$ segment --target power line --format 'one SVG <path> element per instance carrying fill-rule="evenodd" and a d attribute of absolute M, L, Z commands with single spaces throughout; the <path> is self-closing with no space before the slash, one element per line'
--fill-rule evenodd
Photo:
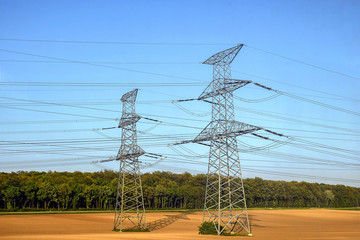
<path fill-rule="evenodd" d="M 353 115 L 360 116 L 360 113 L 358 112 L 353 111 L 342 108 L 327 104 L 313 100 L 298 96 L 294 94 L 291 94 L 286 92 L 278 91 L 279 92 L 283 95 L 296 99 L 307 102 L 317 105 L 327 108 L 332 109 L 337 111 L 342 112 Z"/>
<path fill-rule="evenodd" d="M 155 76 L 159 76 L 169 78 L 174 78 L 186 80 L 190 80 L 200 82 L 206 82 L 201 80 L 191 78 L 181 77 L 163 74 L 150 72 L 143 71 L 130 69 L 117 67 L 99 64 L 90 63 L 86 62 L 72 60 L 68 59 L 52 57 L 35 54 L 8 50 L 4 49 L 0 49 L 0 51 L 12 53 L 17 54 L 30 56 L 43 58 L 55 60 L 70 62 L 93 66 L 101 67 L 105 68 L 114 69 L 131 72 L 146 74 Z"/>
<path fill-rule="evenodd" d="M 14 109 L 18 110 L 31 111 L 45 113 L 55 114 L 62 115 L 72 116 L 81 117 L 86 117 L 99 119 L 108 120 L 115 120 L 117 119 L 101 117 L 93 116 L 78 114 L 66 113 L 60 112 L 48 111 L 42 110 L 30 109 L 15 107 L 0 106 L 0 108 Z"/>
<path fill-rule="evenodd" d="M 75 119 L 71 120 L 45 120 L 27 121 L 16 121 L 0 122 L 0 125 L 17 125 L 34 124 L 50 124 L 67 123 L 86 122 L 92 122 L 105 121 L 109 121 L 111 120 L 99 119 Z M 112 122 L 115 119 L 111 119 Z"/>
<path fill-rule="evenodd" d="M 352 129 L 345 128 L 328 125 L 311 122 L 300 120 L 295 119 L 287 117 L 285 117 L 269 113 L 268 113 L 264 111 L 258 111 L 246 108 L 239 107 L 235 107 L 236 109 L 247 112 L 259 115 L 267 116 L 268 117 L 280 119 L 292 122 L 295 122 L 303 124 L 308 125 L 319 127 L 326 128 L 334 130 L 345 131 L 353 133 L 356 132 L 360 133 L 360 130 Z"/>
<path fill-rule="evenodd" d="M 55 105 L 72 107 L 81 108 L 86 108 L 94 110 L 109 111 L 120 112 L 118 111 L 100 108 L 94 108 L 84 107 L 84 105 L 118 105 L 118 102 L 101 102 L 101 101 L 82 103 L 84 102 L 66 103 L 52 102 L 44 101 L 40 101 L 28 100 L 24 99 L 12 98 L 0 97 L 1 98 L 10 100 L 23 101 L 33 103 L 31 104 L 22 104 L 18 103 L 4 102 L 7 106 L 18 106 L 16 105 L 26 106 Z M 330 127 L 326 125 L 322 125 L 312 122 L 308 122 L 295 119 L 290 119 L 292 118 L 278 116 L 273 113 L 270 113 L 266 111 L 262 111 L 260 112 L 252 109 L 244 108 L 236 108 L 238 109 L 261 115 L 265 115 L 270 117 L 284 120 L 289 121 L 294 121 L 298 123 L 307 124 L 325 127 Z M 309 117 L 297 115 L 285 114 L 289 115 L 299 118 L 299 117 L 330 122 L 350 124 L 358 124 L 355 123 L 325 119 L 321 118 Z M 138 104 L 149 104 L 154 105 L 154 103 L 176 103 L 169 100 L 150 100 L 148 101 L 139 101 Z M 205 116 L 209 114 L 209 113 L 204 114 L 200 114 L 194 113 L 184 107 L 178 105 L 174 105 L 178 108 L 186 112 L 196 116 Z M 284 115 L 284 114 L 276 113 L 279 115 Z M 344 128 L 339 128 L 342 129 Z"/>
<path fill-rule="evenodd" d="M 219 46 L 224 45 L 234 45 L 227 43 L 193 43 L 187 42 L 189 43 L 173 42 L 140 42 L 118 41 L 96 41 L 74 40 L 61 40 L 39 39 L 28 39 L 6 38 L 0 38 L 0 41 L 11 41 L 26 42 L 61 43 L 85 44 L 100 44 L 133 45 L 170 45 L 177 46 L 175 45 L 192 46 L 211 46 L 215 45 Z M 355 79 L 360 80 L 360 77 L 354 76 L 336 71 L 323 67 L 305 62 L 294 58 L 288 57 L 253 46 L 247 44 L 243 44 L 243 46 L 272 55 L 278 57 L 291 61 L 315 68 L 329 72 L 346 77 Z"/>
<path fill-rule="evenodd" d="M 353 133 L 354 129 L 349 130 L 344 128 L 337 127 L 321 124 L 294 119 L 293 119 L 286 117 L 281 117 L 274 114 L 268 113 L 265 111 L 260 112 L 255 110 L 244 108 L 242 108 L 236 107 L 236 109 L 249 112 L 276 118 L 299 123 L 310 125 L 321 127 L 336 129 L 343 131 L 349 131 Z M 81 106 L 72 104 L 41 101 L 30 100 L 15 98 L 4 97 L 0 97 L 0 98 L 10 100 L 22 101 L 41 104 L 50 105 L 64 106 L 78 108 L 83 108 L 87 109 L 105 111 L 116 112 L 118 113 L 119 111 L 107 109 L 90 107 Z M 159 102 L 164 103 L 168 103 L 172 101 L 164 100 L 160 100 L 162 101 L 144 101 L 140 103 L 145 104 L 151 104 Z M 175 106 L 193 115 L 200 116 L 204 116 L 208 115 L 208 113 L 200 115 L 187 110 L 183 107 L 178 105 Z M 343 123 L 345 122 L 325 119 L 320 118 L 308 117 L 309 119 L 313 119 L 325 121 L 330 122 L 338 122 Z M 303 116 L 293 115 L 296 117 L 305 117 Z M 97 102 L 97 104 L 102 105 Z M 9 103 L 6 104 L 9 106 Z M 84 105 L 86 104 L 82 104 L 80 105 Z"/>
<path fill-rule="evenodd" d="M 329 177 L 325 177 L 310 175 L 301 174 L 297 174 L 286 172 L 269 171 L 265 170 L 260 170 L 252 168 L 247 167 L 243 167 L 243 169 L 245 169 L 250 172 L 261 173 L 265 173 L 271 175 L 279 176 L 292 177 L 300 178 L 304 179 L 315 179 L 320 180 L 337 181 L 353 183 L 360 183 L 360 180 L 350 179 L 339 178 Z M 187 159 L 175 158 L 171 158 L 171 160 L 175 160 L 176 162 L 193 164 L 206 165 L 206 163 L 191 160 L 193 161 L 189 162 Z M 175 167 L 177 166 L 172 166 Z"/>
<path fill-rule="evenodd" d="M 116 61 L 81 61 L 85 63 L 96 64 L 121 64 L 128 65 L 126 64 L 136 65 L 143 65 L 147 64 L 152 65 L 170 65 L 177 64 L 175 65 L 190 64 L 200 64 L 197 62 L 134 62 Z M 48 61 L 42 60 L 44 61 L 36 60 L 22 60 L 0 59 L 0 62 L 20 63 L 65 63 L 67 64 L 72 63 L 74 62 L 62 61 Z"/>
<path fill-rule="evenodd" d="M 263 170 L 259 170 L 251 168 L 245 167 L 246 170 L 250 172 L 261 173 L 262 173 L 279 176 L 293 177 L 300 178 L 305 179 L 303 178 L 312 179 L 323 180 L 338 181 L 352 183 L 360 183 L 360 180 L 350 179 L 339 178 L 329 177 L 314 176 L 312 175 L 298 174 L 282 172 L 273 171 Z"/>
<path fill-rule="evenodd" d="M 219 45 L 217 46 L 226 45 L 232 45 L 234 44 L 224 43 L 202 43 L 180 42 L 141 42 L 119 41 L 96 41 L 74 40 L 61 40 L 39 39 L 28 39 L 6 38 L 0 38 L 0 41 L 8 41 L 29 42 L 35 42 L 56 43 L 62 43 L 83 44 L 103 44 L 124 45 L 170 45 L 177 46 L 175 45 L 192 46 L 202 46 L 200 45 L 209 46 L 213 46 Z"/>
<path fill-rule="evenodd" d="M 301 86 L 294 84 L 268 78 L 266 77 L 253 74 L 251 74 L 236 70 L 232 70 L 235 72 L 236 72 L 249 76 L 266 80 L 273 82 L 279 83 L 285 85 L 293 87 L 310 91 L 327 95 L 332 96 L 339 97 L 342 99 L 344 99 L 352 101 L 360 101 L 360 99 L 356 99 L 343 96 L 336 94 L 314 89 Z M 300 95 L 299 93 L 298 95 Z"/>
<path fill-rule="evenodd" d="M 108 82 L 86 82 L 88 83 L 80 82 L 0 82 L 0 85 L 7 86 L 27 86 L 29 87 L 36 86 L 45 87 L 43 86 L 49 87 L 47 86 L 56 87 L 64 87 L 68 86 L 72 87 L 76 86 L 87 87 L 111 87 L 118 86 L 122 87 L 139 86 L 143 87 L 146 86 L 157 86 L 155 87 L 164 86 L 168 87 L 175 86 L 175 87 L 182 86 L 205 86 L 206 84 L 201 83 L 197 83 L 191 82 L 193 83 L 181 82 L 123 82 L 119 83 L 115 82 L 110 83 Z"/>
<path fill-rule="evenodd" d="M 265 50 L 251 46 L 247 45 L 244 45 L 252 49 L 259 51 L 275 56 L 288 60 L 302 64 L 308 66 L 322 70 L 346 77 L 351 78 L 358 80 L 360 80 L 360 77 L 354 76 L 336 71 L 326 68 L 312 64 L 296 59 L 288 57 L 275 53 Z"/>
<path fill-rule="evenodd" d="M 85 115 L 71 114 L 59 112 L 45 111 L 44 110 L 28 109 L 13 107 L 0 106 L 0 107 L 14 109 L 24 110 L 29 111 L 42 112 L 56 114 L 64 115 L 88 117 L 95 118 L 99 118 L 103 120 L 113 121 L 118 119 L 114 118 L 105 118 L 93 116 Z M 293 131 L 296 131 L 326 134 L 338 135 L 355 136 L 360 136 L 357 134 L 350 134 L 340 133 L 342 134 L 331 132 L 323 132 L 319 131 L 303 130 L 296 129 L 282 128 L 272 127 L 270 128 L 277 129 Z M 141 115 L 153 117 L 167 118 L 181 120 L 200 122 L 206 123 L 206 121 L 197 119 L 192 119 L 179 117 L 169 116 L 164 116 L 152 114 L 141 114 Z M 184 126 L 188 128 L 200 129 L 201 128 L 196 128 L 191 126 L 179 124 L 170 123 L 164 122 L 165 124 L 170 125 Z M 266 114 L 269 116 L 282 119 L 284 118 L 271 114 L 270 115 Z M 252 111 L 252 112 L 257 114 L 264 115 L 264 111 L 262 112 Z M 295 121 L 297 122 L 299 120 L 289 118 L 285 119 L 291 121 Z M 236 108 L 244 111 L 248 111 L 248 109 L 244 108 Z M 109 111 L 119 112 L 121 111 L 110 110 L 106 109 Z M 354 133 L 354 131 L 349 129 L 350 132 Z M 308 124 L 312 125 L 314 124 L 309 122 Z M 327 126 L 331 129 L 333 127 Z M 96 110 L 102 110 L 97 108 Z M 49 103 L 47 104 L 51 104 L 53 103 Z M 31 101 L 33 100 L 28 100 Z"/>

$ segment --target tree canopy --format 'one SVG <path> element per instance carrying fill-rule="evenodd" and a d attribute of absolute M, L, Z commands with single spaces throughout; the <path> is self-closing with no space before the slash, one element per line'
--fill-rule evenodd
<path fill-rule="evenodd" d="M 71 210 L 82 209 L 114 209 L 118 177 L 118 173 L 113 171 L 87 172 L 22 172 L 0 173 L 0 207 L 3 211 L 35 209 L 43 210 L 52 209 Z M 292 182 L 264 180 L 260 178 L 243 179 L 248 207 L 354 207 L 360 207 L 360 188 L 351 187 L 342 185 L 333 185 L 303 182 Z M 188 173 L 177 174 L 169 172 L 154 172 L 142 174 L 142 180 L 144 199 L 146 209 L 163 209 L 168 208 L 199 209 L 203 208 L 206 183 L 206 174 L 192 175 Z"/>

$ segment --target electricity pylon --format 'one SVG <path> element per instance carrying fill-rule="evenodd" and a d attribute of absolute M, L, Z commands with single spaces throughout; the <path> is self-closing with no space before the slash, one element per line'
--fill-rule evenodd
<path fill-rule="evenodd" d="M 250 81 L 231 79 L 231 63 L 239 52 L 243 45 L 241 44 L 220 52 L 207 59 L 203 64 L 213 65 L 213 80 L 209 85 L 197 99 L 180 100 L 180 101 L 201 100 L 212 104 L 212 117 L 211 121 L 200 133 L 194 140 L 180 142 L 175 144 L 180 144 L 192 142 L 207 145 L 201 142 L 210 141 L 210 148 L 205 199 L 203 217 L 203 221 L 209 221 L 213 223 L 219 236 L 225 231 L 230 232 L 245 232 L 251 236 L 251 233 L 247 210 L 239 157 L 236 136 L 254 132 L 262 129 L 262 128 L 236 121 L 234 117 L 233 91 L 252 82 Z M 206 99 L 211 98 L 211 101 Z"/>
<path fill-rule="evenodd" d="M 119 230 L 120 232 L 125 229 L 132 228 L 146 229 L 146 224 L 145 211 L 142 187 L 140 170 L 138 158 L 146 152 L 137 145 L 137 137 L 136 124 L 140 119 L 141 117 L 135 113 L 135 104 L 138 88 L 123 95 L 121 99 L 123 106 L 122 116 L 119 123 L 119 128 L 122 128 L 121 145 L 116 160 L 120 161 L 120 166 L 118 184 L 116 201 L 114 225 L 114 230 Z"/>
<path fill-rule="evenodd" d="M 200 99 L 204 98 L 212 97 L 212 120 L 208 126 L 203 130 L 197 138 L 202 137 L 210 137 L 210 148 L 204 210 L 204 220 L 208 220 L 213 223 L 219 235 L 227 228 L 231 232 L 236 231 L 238 227 L 245 230 L 249 235 L 251 233 L 247 210 L 239 157 L 236 136 L 259 130 L 258 128 L 250 125 L 235 121 L 234 114 L 233 95 L 233 91 L 250 83 L 249 81 L 235 80 L 231 80 L 231 63 L 241 49 L 243 45 L 241 44 L 216 54 L 207 59 L 203 64 L 213 65 L 213 80 L 205 91 L 200 95 Z"/>

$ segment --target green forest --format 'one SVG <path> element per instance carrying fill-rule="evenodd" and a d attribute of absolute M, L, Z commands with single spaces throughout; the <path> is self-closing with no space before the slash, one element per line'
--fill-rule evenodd
<path fill-rule="evenodd" d="M 47 210 L 51 209 L 62 210 L 108 210 L 114 208 L 117 185 L 118 173 L 113 171 L 87 172 L 22 172 L 0 173 L 0 211 Z M 360 188 L 351 187 L 342 185 L 333 185 L 303 182 L 294 182 L 264 180 L 259 178 L 244 179 L 247 204 L 249 208 L 260 207 L 277 207 L 290 208 L 313 207 L 360 207 Z M 205 174 L 192 175 L 188 173 L 177 174 L 169 172 L 155 172 L 142 174 L 143 193 L 146 209 L 168 209 L 172 208 L 185 209 L 199 209 L 203 207 L 206 178 Z"/>

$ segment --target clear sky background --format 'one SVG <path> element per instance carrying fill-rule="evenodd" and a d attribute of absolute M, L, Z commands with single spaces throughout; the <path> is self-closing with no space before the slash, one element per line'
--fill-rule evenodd
<path fill-rule="evenodd" d="M 172 100 L 198 97 L 212 80 L 212 67 L 200 63 L 216 53 L 240 43 L 246 44 L 232 63 L 232 78 L 251 80 L 285 93 L 279 96 L 252 84 L 234 91 L 236 120 L 255 125 L 289 136 L 289 140 L 260 132 L 264 136 L 270 137 L 277 141 L 268 141 L 249 136 L 239 136 L 239 151 L 244 177 L 261 177 L 265 179 L 307 181 L 360 186 L 360 43 L 360 2 L 347 0 L 329 1 L 66 1 L 36 1 L 0 0 L 0 161 L 1 171 L 97 171 L 101 169 L 118 169 L 118 163 L 113 162 L 95 165 L 90 162 L 106 159 L 117 154 L 120 144 L 121 129 L 100 130 L 117 126 L 121 113 L 121 96 L 134 88 L 139 88 L 136 109 L 139 115 L 161 121 L 160 124 L 142 118 L 138 123 L 138 143 L 145 151 L 162 155 L 167 158 L 160 160 L 141 157 L 143 171 L 163 170 L 177 172 L 206 173 L 209 148 L 195 144 L 170 146 L 177 141 L 194 139 L 211 119 L 211 104 L 197 101 L 174 104 Z"/>

